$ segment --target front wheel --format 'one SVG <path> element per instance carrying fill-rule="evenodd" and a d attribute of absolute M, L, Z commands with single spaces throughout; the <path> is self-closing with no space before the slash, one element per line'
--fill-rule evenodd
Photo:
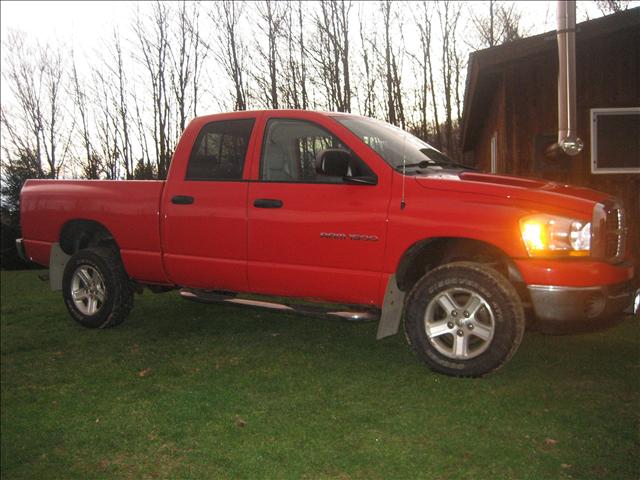
<path fill-rule="evenodd" d="M 63 274 L 63 298 L 68 311 L 79 324 L 89 328 L 108 328 L 122 323 L 128 315 L 133 305 L 133 291 L 130 285 L 128 277 L 116 252 L 108 248 L 89 248 L 78 251 L 68 261 Z"/>
<path fill-rule="evenodd" d="M 525 327 L 525 316 L 517 292 L 504 276 L 492 268 L 474 262 L 454 262 L 434 269 L 421 278 L 408 295 L 405 311 L 405 333 L 417 356 L 421 359 L 434 371 L 455 376 L 482 376 L 494 371 L 508 361 L 516 351 L 521 342 Z"/>

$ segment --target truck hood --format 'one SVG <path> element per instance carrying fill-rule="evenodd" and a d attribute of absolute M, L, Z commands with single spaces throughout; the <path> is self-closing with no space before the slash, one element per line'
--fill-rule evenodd
<path fill-rule="evenodd" d="M 567 209 L 588 214 L 592 209 L 594 204 L 603 201 L 610 197 L 608 195 L 594 190 L 544 180 L 471 172 L 444 173 L 415 177 L 418 184 L 425 188 L 475 194 L 506 199 L 537 210 L 543 205 L 562 210 Z"/>

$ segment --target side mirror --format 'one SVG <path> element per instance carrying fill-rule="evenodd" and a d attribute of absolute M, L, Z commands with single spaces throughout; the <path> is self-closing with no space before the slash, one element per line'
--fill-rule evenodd
<path fill-rule="evenodd" d="M 322 175 L 344 177 L 348 175 L 352 156 L 348 151 L 341 149 L 326 149 L 319 152 L 316 157 L 315 164 L 315 168 L 317 173 Z"/>
<path fill-rule="evenodd" d="M 344 183 L 367 185 L 377 185 L 377 177 L 360 161 L 355 158 L 349 151 L 342 149 L 326 149 L 319 152 L 316 157 L 315 164 L 316 172 L 321 175 L 336 177 L 341 177 Z"/>

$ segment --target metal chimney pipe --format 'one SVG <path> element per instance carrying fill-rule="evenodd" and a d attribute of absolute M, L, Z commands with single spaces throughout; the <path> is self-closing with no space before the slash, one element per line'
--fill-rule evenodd
<path fill-rule="evenodd" d="M 558 83 L 558 144 L 567 155 L 578 155 L 584 146 L 581 139 L 577 137 L 576 126 L 577 117 L 576 112 L 576 97 L 575 40 L 576 4 L 575 0 L 559 0 L 557 6 L 557 36 L 559 60 Z"/>

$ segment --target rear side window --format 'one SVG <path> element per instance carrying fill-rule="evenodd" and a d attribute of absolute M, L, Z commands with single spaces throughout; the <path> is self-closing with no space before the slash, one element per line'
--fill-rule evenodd
<path fill-rule="evenodd" d="M 209 123 L 202 129 L 197 138 L 190 156 L 185 180 L 241 180 L 248 145 L 255 119 L 247 119 L 229 120 Z"/>

